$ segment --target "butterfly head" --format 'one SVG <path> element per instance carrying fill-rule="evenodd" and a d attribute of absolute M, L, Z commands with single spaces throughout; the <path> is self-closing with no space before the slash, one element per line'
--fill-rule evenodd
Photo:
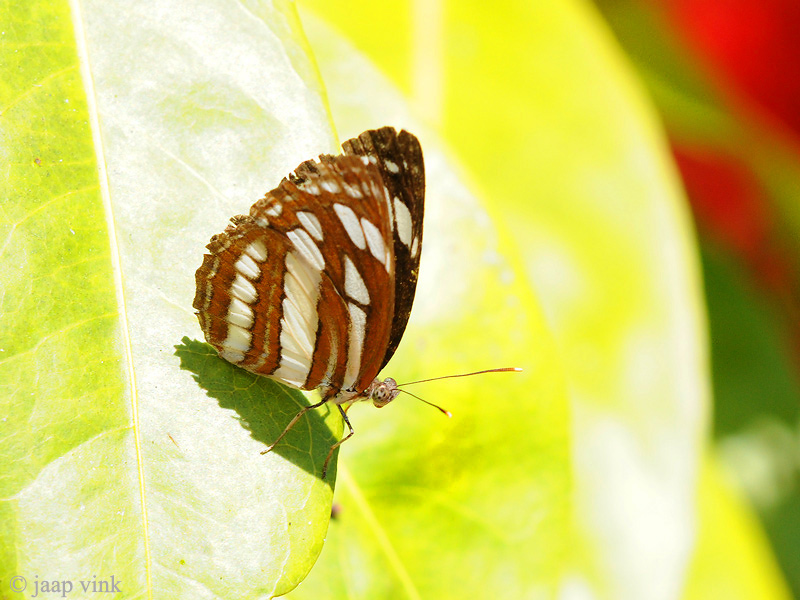
<path fill-rule="evenodd" d="M 376 378 L 367 390 L 365 394 L 373 403 L 375 407 L 380 408 L 385 406 L 399 395 L 400 391 L 394 378 L 386 378 L 383 382 Z"/>

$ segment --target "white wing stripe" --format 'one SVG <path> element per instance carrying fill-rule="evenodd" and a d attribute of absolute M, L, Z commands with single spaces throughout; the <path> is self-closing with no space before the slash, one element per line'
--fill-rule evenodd
<path fill-rule="evenodd" d="M 321 242 L 323 239 L 323 234 L 321 225 L 316 215 L 310 212 L 301 211 L 296 213 L 299 220 L 305 229 L 315 240 Z"/>
<path fill-rule="evenodd" d="M 364 233 L 359 223 L 358 218 L 354 211 L 349 207 L 345 205 L 336 203 L 333 208 L 344 228 L 351 240 L 358 248 L 362 250 L 366 248 L 366 241 L 364 237 Z"/>
<path fill-rule="evenodd" d="M 319 293 L 318 288 L 320 279 L 315 277 L 311 270 L 306 263 L 298 259 L 294 252 L 288 252 L 286 259 L 287 272 L 293 276 L 302 291 L 307 297 L 312 298 L 317 297 Z"/>
<path fill-rule="evenodd" d="M 366 219 L 362 217 L 361 223 L 371 254 L 383 264 L 387 265 L 386 256 L 386 249 L 380 231 L 376 226 Z"/>
<path fill-rule="evenodd" d="M 226 340 L 222 344 L 224 347 L 235 351 L 246 352 L 250 349 L 252 333 L 236 325 L 228 323 L 228 332 Z"/>
<path fill-rule="evenodd" d="M 354 304 L 348 303 L 350 319 L 349 330 L 349 341 L 346 371 L 342 385 L 342 390 L 349 390 L 356 380 L 361 370 L 362 358 L 362 353 L 366 330 L 366 313 Z"/>
<path fill-rule="evenodd" d="M 246 304 L 237 298 L 233 297 L 232 296 L 228 311 L 227 320 L 228 322 L 246 329 L 250 329 L 253 324 L 254 320 L 253 312 L 249 305 Z"/>
<path fill-rule="evenodd" d="M 253 241 L 245 250 L 246 253 L 258 262 L 262 262 L 266 261 L 267 257 L 267 251 L 266 247 L 263 242 L 259 241 Z"/>
<path fill-rule="evenodd" d="M 231 295 L 236 297 L 247 304 L 255 304 L 257 297 L 256 289 L 251 282 L 244 278 L 241 274 L 238 274 L 232 283 L 230 291 Z"/>
<path fill-rule="evenodd" d="M 300 353 L 310 361 L 313 354 L 313 342 L 308 329 L 299 310 L 293 304 L 288 298 L 283 301 L 282 306 L 284 313 L 282 321 L 283 329 L 289 332 L 293 343 L 285 346 Z M 316 333 L 316 327 L 314 327 L 314 333 Z"/>
<path fill-rule="evenodd" d="M 282 212 L 282 205 L 278 202 L 276 202 L 264 210 L 268 216 L 271 216 L 277 218 Z"/>
<path fill-rule="evenodd" d="M 364 305 L 368 305 L 370 301 L 368 290 L 356 267 L 348 255 L 344 255 L 345 271 L 345 292 L 351 299 L 355 300 Z"/>
<path fill-rule="evenodd" d="M 237 271 L 246 277 L 252 280 L 259 279 L 260 271 L 254 259 L 244 252 L 234 266 Z"/>
<path fill-rule="evenodd" d="M 317 320 L 316 307 L 312 302 L 312 298 L 304 292 L 291 272 L 287 272 L 285 278 L 285 289 L 284 287 L 285 301 L 289 302 L 290 306 L 303 321 L 303 326 L 308 329 L 315 329 L 314 322 Z"/>
<path fill-rule="evenodd" d="M 394 202 L 396 230 L 401 241 L 405 246 L 409 247 L 411 243 L 412 233 L 412 218 L 408 207 L 395 196 Z"/>
<path fill-rule="evenodd" d="M 297 228 L 287 233 L 287 235 L 297 251 L 313 266 L 320 270 L 325 269 L 325 264 L 323 256 L 317 245 L 311 238 L 308 232 L 303 229 Z"/>
<path fill-rule="evenodd" d="M 279 349 L 281 356 L 279 366 L 270 376 L 300 388 L 305 382 L 311 369 L 319 323 L 317 305 L 319 300 L 322 269 L 317 269 L 298 257 L 295 252 L 289 252 L 286 257 L 286 272 L 284 278 L 284 299 L 281 305 L 283 316 L 280 321 L 281 328 Z"/>

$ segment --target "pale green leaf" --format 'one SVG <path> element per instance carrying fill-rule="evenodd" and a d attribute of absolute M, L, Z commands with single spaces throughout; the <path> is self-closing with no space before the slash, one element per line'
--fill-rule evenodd
<path fill-rule="evenodd" d="M 338 415 L 326 423 L 327 410 L 304 421 L 271 456 L 259 455 L 305 401 L 301 395 L 230 366 L 206 347 L 191 307 L 195 269 L 201 264 L 204 244 L 302 160 L 334 145 L 320 84 L 305 51 L 293 8 L 288 3 L 166 2 L 15 2 L 0 7 L 3 26 L 2 143 L 4 157 L 0 273 L 0 380 L 2 387 L 0 581 L 15 575 L 70 580 L 116 577 L 125 597 L 263 597 L 286 592 L 306 575 L 321 549 L 329 517 L 335 469 L 328 481 L 319 479 L 329 444 L 342 433 Z"/>

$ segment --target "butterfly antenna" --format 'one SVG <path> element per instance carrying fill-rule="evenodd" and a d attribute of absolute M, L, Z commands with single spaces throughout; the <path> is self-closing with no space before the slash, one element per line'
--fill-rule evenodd
<path fill-rule="evenodd" d="M 452 418 L 452 414 L 448 411 L 442 407 L 428 401 L 412 393 L 405 390 L 397 390 L 407 394 L 408 394 L 424 403 L 425 403 L 439 410 L 445 415 L 450 418 Z"/>
<path fill-rule="evenodd" d="M 398 384 L 398 388 L 404 385 L 408 385 L 445 379 L 450 378 L 464 377 L 487 373 L 506 372 L 521 372 L 523 369 L 516 367 L 508 367 L 504 368 L 498 368 L 485 370 L 462 374 L 449 375 L 415 381 Z"/>

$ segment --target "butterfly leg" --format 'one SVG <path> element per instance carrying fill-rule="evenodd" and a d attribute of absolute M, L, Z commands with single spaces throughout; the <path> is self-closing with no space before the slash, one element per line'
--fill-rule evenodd
<path fill-rule="evenodd" d="M 331 446 L 323 467 L 322 475 L 322 479 L 326 479 L 327 469 L 330 461 L 335 450 L 346 440 L 353 436 L 354 430 L 345 412 L 340 404 L 336 404 L 344 421 L 349 429 L 349 433 L 343 438 Z"/>
<path fill-rule="evenodd" d="M 309 411 L 320 407 L 328 401 L 327 397 L 317 403 L 305 407 L 300 411 L 296 415 L 285 428 L 283 431 L 273 443 L 268 446 L 268 448 L 261 452 L 262 455 L 270 452 L 292 428 L 297 422 L 304 415 Z"/>

